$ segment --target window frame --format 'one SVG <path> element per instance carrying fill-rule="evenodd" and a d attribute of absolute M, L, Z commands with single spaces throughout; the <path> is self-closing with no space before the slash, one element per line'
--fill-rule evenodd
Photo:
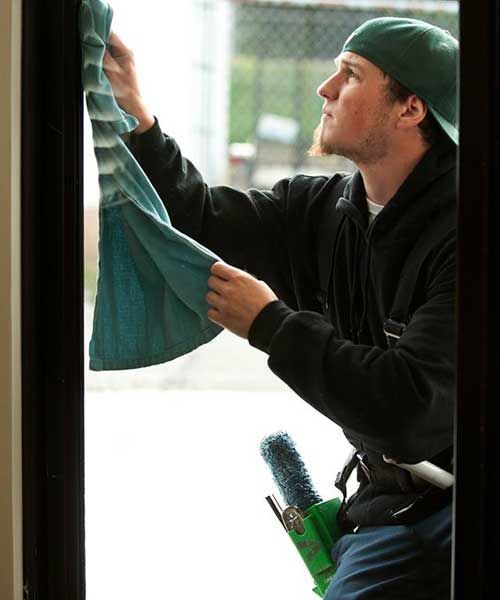
<path fill-rule="evenodd" d="M 24 593 L 25 600 L 83 600 L 85 596 L 84 467 L 83 206 L 83 96 L 80 74 L 80 53 L 77 20 L 80 0 L 53 0 L 49 3 L 23 0 L 22 119 L 22 301 Z M 455 434 L 455 466 L 453 561 L 453 599 L 486 598 L 494 578 L 500 533 L 495 508 L 499 448 L 495 443 L 494 395 L 497 390 L 494 333 L 498 331 L 494 280 L 500 247 L 493 229 L 498 209 L 494 200 L 500 196 L 494 173 L 500 165 L 500 126 L 496 108 L 500 103 L 500 10 L 497 3 L 462 3 L 460 9 L 461 73 L 475 73 L 474 82 L 460 86 L 460 125 L 458 227 L 457 387 Z"/>
<path fill-rule="evenodd" d="M 496 470 L 500 457 L 499 446 L 496 442 L 494 400 L 498 392 L 498 353 L 495 349 L 495 336 L 499 331 L 495 307 L 498 298 L 495 281 L 498 272 L 500 241 L 494 230 L 498 215 L 499 185 L 494 176 L 500 166 L 500 122 L 497 109 L 500 99 L 500 8 L 498 3 L 480 2 L 461 2 L 460 7 L 460 73 L 465 74 L 459 91 L 460 123 L 457 269 L 457 391 L 454 457 L 456 481 L 454 492 L 454 524 L 452 574 L 454 600 L 494 597 L 496 585 L 495 558 L 500 555 L 498 538 L 500 531 L 495 502 L 498 498 L 498 480 Z M 474 84 L 469 83 L 467 75 L 475 70 Z"/>
<path fill-rule="evenodd" d="M 79 600 L 85 598 L 83 399 L 84 390 L 83 347 L 83 97 L 80 73 L 80 49 L 77 22 L 79 0 L 52 0 L 48 3 L 31 0 L 24 0 L 22 30 L 22 150 L 21 229 L 22 251 L 22 414 L 23 458 L 23 575 L 25 600 Z"/>

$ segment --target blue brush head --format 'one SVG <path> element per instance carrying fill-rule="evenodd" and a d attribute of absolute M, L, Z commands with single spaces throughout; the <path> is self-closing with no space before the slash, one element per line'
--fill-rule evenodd
<path fill-rule="evenodd" d="M 323 501 L 315 489 L 303 462 L 290 436 L 285 431 L 279 431 L 264 438 L 260 445 L 260 452 L 271 471 L 274 480 L 287 506 L 295 506 L 304 511 L 314 504 Z"/>

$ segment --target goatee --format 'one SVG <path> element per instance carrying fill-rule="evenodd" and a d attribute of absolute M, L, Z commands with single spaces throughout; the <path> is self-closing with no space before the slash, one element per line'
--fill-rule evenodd
<path fill-rule="evenodd" d="M 311 145 L 307 151 L 307 155 L 313 157 L 321 157 L 328 156 L 332 154 L 332 152 L 329 152 L 322 142 L 321 136 L 322 130 L 322 126 L 320 123 L 316 128 L 313 133 L 313 140 Z"/>
<path fill-rule="evenodd" d="M 351 161 L 357 165 L 364 164 L 373 164 L 379 162 L 387 155 L 389 145 L 388 134 L 384 127 L 384 120 L 387 115 L 380 111 L 375 125 L 370 129 L 363 139 L 354 144 L 348 145 L 339 143 L 336 141 L 328 140 L 328 136 L 323 136 L 322 123 L 314 130 L 312 143 L 306 154 L 312 157 L 322 157 L 335 155 L 343 157 Z"/>

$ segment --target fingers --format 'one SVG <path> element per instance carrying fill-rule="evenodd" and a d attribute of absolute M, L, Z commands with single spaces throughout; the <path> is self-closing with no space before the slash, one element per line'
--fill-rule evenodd
<path fill-rule="evenodd" d="M 123 42 L 115 32 L 111 31 L 108 40 L 108 46 L 112 55 L 118 57 L 124 55 L 129 55 L 133 53 Z"/>
<path fill-rule="evenodd" d="M 222 308 L 222 306 L 225 302 L 222 296 L 216 293 L 217 292 L 210 291 L 206 296 L 206 300 L 209 305 L 214 308 L 218 309 Z"/>
<path fill-rule="evenodd" d="M 220 278 L 225 280 L 229 280 L 234 277 L 244 273 L 245 272 L 225 263 L 221 262 L 217 262 L 212 265 L 211 269 L 211 273 L 216 276 Z"/>
<path fill-rule="evenodd" d="M 117 100 L 121 100 L 124 95 L 124 90 L 125 90 L 123 78 L 124 76 L 124 72 L 122 68 L 115 60 L 110 53 L 106 51 L 103 58 L 103 68 L 107 78 L 112 88 L 114 96 Z"/>
<path fill-rule="evenodd" d="M 212 290 L 219 293 L 223 293 L 227 288 L 227 281 L 216 276 L 213 275 L 209 277 L 208 282 L 208 287 Z"/>
<path fill-rule="evenodd" d="M 220 313 L 217 309 L 213 308 L 210 308 L 207 312 L 207 317 L 212 321 L 217 324 L 221 325 L 221 321 L 220 323 L 221 317 Z"/>
<path fill-rule="evenodd" d="M 107 71 L 115 72 L 119 72 L 121 70 L 120 66 L 112 55 L 108 50 L 105 50 L 105 51 L 103 59 L 103 68 Z"/>

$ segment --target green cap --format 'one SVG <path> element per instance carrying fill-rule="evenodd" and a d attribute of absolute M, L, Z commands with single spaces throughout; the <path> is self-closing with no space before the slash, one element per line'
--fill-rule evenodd
<path fill-rule="evenodd" d="M 369 20 L 356 29 L 345 42 L 342 52 L 347 51 L 358 54 L 373 63 L 425 102 L 439 125 L 454 143 L 458 145 L 457 112 L 457 89 L 459 46 L 458 42 L 449 32 L 423 21 L 412 19 L 389 17 L 383 17 Z"/>

